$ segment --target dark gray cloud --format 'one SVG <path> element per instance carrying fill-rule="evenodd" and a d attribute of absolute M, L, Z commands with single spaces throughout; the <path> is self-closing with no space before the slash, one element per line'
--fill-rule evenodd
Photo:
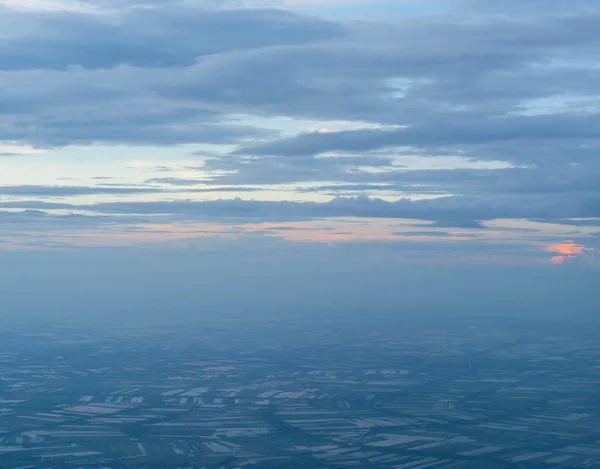
<path fill-rule="evenodd" d="M 125 64 L 140 67 L 179 67 L 191 65 L 200 57 L 236 50 L 254 49 L 268 46 L 298 44 L 335 38 L 345 34 L 343 26 L 332 22 L 305 17 L 279 10 L 227 10 L 223 11 L 157 3 L 153 8 L 134 8 L 118 14 L 95 15 L 86 13 L 57 11 L 51 12 L 22 12 L 0 7 L 0 28 L 7 36 L 0 45 L 0 70 L 65 69 L 70 66 L 80 66 L 87 69 L 105 69 Z"/>
<path fill-rule="evenodd" d="M 57 28 L 62 23 L 50 13 L 7 13 L 6 21 L 23 27 L 4 28 L 8 50 L 19 51 L 18 41 L 39 37 L 39 47 L 31 47 L 46 60 L 61 59 L 43 37 L 48 26 L 62 53 L 72 54 L 70 67 L 38 64 L 34 56 L 24 71 L 14 69 L 20 61 L 8 58 L 1 76 L 4 125 L 0 119 L 0 138 L 25 141 L 39 145 L 100 142 L 167 144 L 207 141 L 234 143 L 247 136 L 269 136 L 254 130 L 221 125 L 223 114 L 230 112 L 329 119 L 359 119 L 410 126 L 405 132 L 318 137 L 328 139 L 350 139 L 355 151 L 412 141 L 416 144 L 472 144 L 511 139 L 502 135 L 505 131 L 521 141 L 547 137 L 554 122 L 559 129 L 554 140 L 588 137 L 594 126 L 575 119 L 500 120 L 527 100 L 568 93 L 588 95 L 596 92 L 600 70 L 580 65 L 598 59 L 598 15 L 591 14 L 517 21 L 494 20 L 464 22 L 450 16 L 444 19 L 399 21 L 394 25 L 345 26 L 277 11 L 247 10 L 219 12 L 171 6 L 163 9 L 134 10 L 125 16 L 119 30 L 127 33 L 107 34 L 106 17 L 63 13 L 74 26 Z M 115 50 L 107 52 L 93 41 L 112 42 Z M 214 49 L 207 52 L 185 49 L 197 43 Z M 88 44 L 95 49 L 93 54 L 76 52 Z M 171 57 L 173 49 L 186 58 L 181 63 Z M 215 28 L 197 28 L 197 24 L 215 21 Z M 106 60 L 99 69 L 85 60 Z M 580 66 L 556 65 L 567 58 Z M 127 52 L 136 44 L 149 50 Z M 19 57 L 26 63 L 28 55 L 21 50 Z M 216 36 L 226 31 L 227 39 Z M 258 29 L 267 33 L 253 34 Z"/>
<path fill-rule="evenodd" d="M 100 214 L 58 213 L 49 212 L 46 210 L 55 208 L 68 209 L 73 209 L 77 208 L 70 205 L 66 205 L 61 207 L 45 204 L 20 204 L 21 207 L 29 205 L 40 208 L 30 208 L 22 210 L 16 210 L 7 203 L 1 203 L 0 212 L 0 222 L 1 224 L 0 235 L 5 235 L 20 229 L 30 232 L 48 232 L 62 228 L 92 228 L 100 226 L 108 227 L 112 226 L 122 229 L 122 225 L 124 221 L 121 217 L 115 217 L 110 215 Z M 144 220 L 131 216 L 124 222 L 128 223 L 143 223 Z M 26 233 L 20 232 L 18 238 L 28 237 Z M 10 211 L 1 210 L 6 208 L 13 208 Z"/>
<path fill-rule="evenodd" d="M 178 206 L 175 202 L 171 207 L 191 214 L 195 213 L 222 216 L 262 217 L 279 216 L 321 217 L 344 216 L 404 218 L 419 218 L 455 224 L 459 220 L 471 224 L 472 220 L 487 220 L 497 218 L 527 218 L 557 216 L 568 213 L 577 212 L 579 217 L 596 217 L 600 215 L 600 197 L 590 198 L 583 204 L 579 204 L 580 198 L 565 199 L 561 196 L 549 201 L 544 197 L 533 196 L 527 197 L 514 196 L 498 197 L 456 197 L 451 196 L 437 199 L 414 201 L 403 199 L 393 202 L 370 198 L 337 198 L 327 203 L 311 203 L 244 201 L 238 200 L 209 202 Z M 151 212 L 157 207 L 141 204 L 128 206 L 133 213 L 140 208 Z M 124 206 L 100 204 L 99 209 L 123 210 Z M 170 207 L 167 202 L 164 208 Z"/>
<path fill-rule="evenodd" d="M 164 194 L 181 192 L 200 193 L 241 192 L 253 192 L 261 190 L 269 190 L 257 187 L 191 187 L 172 189 L 166 189 L 141 185 L 119 184 L 105 184 L 101 186 L 62 186 L 28 185 L 0 186 L 0 195 L 20 197 L 66 197 L 90 195 L 117 195 L 150 194 L 162 193 Z M 164 182 L 158 179 L 147 181 L 149 182 Z"/>
<path fill-rule="evenodd" d="M 467 217 L 458 217 L 455 219 L 450 217 L 439 220 L 435 220 L 431 226 L 441 228 L 455 228 L 478 229 L 486 229 L 486 228 L 481 221 L 484 218 L 480 218 L 479 220 Z"/>
<path fill-rule="evenodd" d="M 160 116 L 123 115 L 111 117 L 112 109 L 103 118 L 98 114 L 87 116 L 70 114 L 66 109 L 61 109 L 66 115 L 47 118 L 33 115 L 29 123 L 19 122 L 13 124 L 7 123 L 4 127 L 4 131 L 0 131 L 0 136 L 7 140 L 20 141 L 38 147 L 48 148 L 72 145 L 110 144 L 131 144 L 164 146 L 191 143 L 231 144 L 250 137 L 254 138 L 274 136 L 273 132 L 248 126 L 225 125 L 206 121 L 207 115 L 201 118 L 187 116 L 186 118 L 167 114 Z M 98 112 L 103 113 L 102 105 L 98 102 Z M 210 116 L 209 121 L 216 118 Z"/>
<path fill-rule="evenodd" d="M 162 192 L 161 189 L 149 187 L 109 187 L 87 186 L 57 186 L 35 185 L 16 185 L 14 186 L 0 186 L 0 195 L 20 196 L 31 197 L 63 197 L 89 195 L 127 195 L 139 193 L 153 193 Z"/>
<path fill-rule="evenodd" d="M 576 143 L 596 139 L 600 131 L 600 114 L 592 116 L 537 116 L 533 117 L 515 116 L 492 116 L 485 118 L 469 119 L 459 115 L 455 121 L 451 115 L 441 116 L 425 124 L 416 124 L 406 129 L 396 130 L 364 130 L 305 134 L 295 137 L 240 149 L 237 153 L 254 155 L 305 156 L 335 151 L 352 152 L 363 152 L 398 146 L 413 146 L 434 148 L 489 144 L 500 142 L 528 142 L 571 141 Z M 506 155 L 504 160 L 513 161 L 512 155 Z"/>
<path fill-rule="evenodd" d="M 600 177 L 600 163 L 576 164 L 552 164 L 541 166 L 495 169 L 450 169 L 408 170 L 389 165 L 384 171 L 372 171 L 368 168 L 353 166 L 349 164 L 330 164 L 327 158 L 292 159 L 265 158 L 239 162 L 215 160 L 210 162 L 209 167 L 225 169 L 232 171 L 215 179 L 222 184 L 261 184 L 299 182 L 338 181 L 343 184 L 321 184 L 297 190 L 301 192 L 313 192 L 336 193 L 361 192 L 372 194 L 387 192 L 430 194 L 451 194 L 475 197 L 533 196 L 548 197 L 548 204 L 555 204 L 555 198 L 562 194 L 570 198 L 581 197 L 581 201 L 600 195 L 600 190 L 597 183 Z"/>
<path fill-rule="evenodd" d="M 0 140 L 23 142 L 41 147 L 51 147 L 75 144 L 114 143 L 173 145 L 188 143 L 234 143 L 240 139 L 274 136 L 272 132 L 241 125 L 223 124 L 221 107 L 176 96 L 192 80 L 200 85 L 203 75 L 224 93 L 230 92 L 218 86 L 220 70 L 211 63 L 223 54 L 243 55 L 245 51 L 295 44 L 309 44 L 346 34 L 342 25 L 277 10 L 248 10 L 216 11 L 178 6 L 167 6 L 163 8 L 134 9 L 123 15 L 95 15 L 79 13 L 16 11 L 0 6 L 0 30 L 4 31 L 0 53 L 0 100 L 4 103 L 0 112 Z"/>
<path fill-rule="evenodd" d="M 0 209 L 11 209 L 9 210 L 20 209 L 26 211 L 30 210 L 35 211 L 41 211 L 45 212 L 49 210 L 71 210 L 75 208 L 75 206 L 69 203 L 60 202 L 49 202 L 42 200 L 22 200 L 16 201 L 0 201 Z M 8 214 L 12 212 L 4 212 Z"/>
<path fill-rule="evenodd" d="M 538 194 L 512 195 L 498 196 L 449 196 L 435 199 L 421 200 L 400 199 L 394 203 L 375 198 L 360 197 L 336 198 L 327 203 L 305 202 L 266 201 L 234 199 L 210 201 L 156 201 L 140 202 L 128 201 L 99 203 L 92 205 L 53 204 L 36 201 L 12 202 L 0 202 L 0 208 L 16 208 L 42 210 L 60 209 L 65 210 L 82 210 L 104 214 L 121 215 L 149 215 L 158 214 L 176 219 L 227 219 L 280 221 L 338 217 L 408 218 L 434 221 L 436 227 L 452 227 L 481 228 L 481 221 L 503 218 L 560 219 L 573 217 L 582 218 L 600 218 L 600 197 L 593 195 L 583 199 L 579 196 L 565 196 L 561 194 L 550 197 Z"/>
<path fill-rule="evenodd" d="M 199 79 L 177 90 L 191 99 L 216 101 L 253 112 L 324 118 L 363 119 L 407 125 L 423 125 L 432 119 L 442 121 L 452 117 L 459 127 L 465 116 L 475 123 L 483 116 L 503 115 L 518 108 L 523 100 L 573 91 L 585 94 L 595 90 L 598 71 L 589 69 L 575 73 L 567 67 L 545 68 L 553 59 L 563 58 L 568 50 L 573 60 L 598 58 L 597 50 L 589 45 L 598 40 L 598 18 L 594 16 L 534 21 L 515 22 L 499 21 L 476 24 L 450 20 L 446 22 L 417 21 L 403 22 L 392 27 L 367 25 L 345 40 L 332 43 L 262 49 L 243 54 L 226 54 L 209 62 L 220 69 L 220 85 L 215 87 L 201 66 L 189 71 Z"/>
<path fill-rule="evenodd" d="M 419 237 L 423 236 L 430 237 L 450 237 L 455 236 L 449 232 L 435 231 L 413 231 L 411 232 L 396 232 L 392 234 L 404 237 Z"/>
<path fill-rule="evenodd" d="M 460 227 L 497 217 L 560 218 L 598 216 L 600 164 L 600 9 L 588 2 L 455 0 L 449 14 L 425 18 L 396 19 L 385 23 L 341 23 L 274 10 L 218 10 L 152 2 L 152 8 L 137 8 L 129 1 L 107 1 L 102 6 L 120 10 L 109 14 L 1 10 L 0 81 L 0 140 L 45 147 L 92 143 L 115 144 L 176 145 L 190 143 L 222 143 L 238 145 L 238 149 L 222 157 L 199 156 L 199 168 L 212 173 L 221 189 L 192 188 L 196 193 L 263 190 L 272 184 L 309 182 L 322 191 L 393 191 L 451 195 L 435 201 L 399 201 L 394 204 L 366 199 L 336 199 L 326 204 L 263 205 L 259 202 L 220 202 L 213 205 L 118 205 L 102 207 L 117 212 L 173 210 L 191 216 L 281 216 L 279 210 L 289 210 L 290 216 L 411 216 Z M 307 133 L 282 139 L 278 133 L 227 119 L 240 112 L 256 116 L 369 121 L 381 125 L 352 131 Z M 472 160 L 500 160 L 516 166 L 508 169 L 407 171 L 401 165 L 404 154 L 436 156 L 459 155 Z M 11 188 L 12 195 L 47 197 L 101 193 L 93 188 L 49 189 Z M 188 182 L 177 178 L 157 178 L 154 182 L 184 187 Z"/>

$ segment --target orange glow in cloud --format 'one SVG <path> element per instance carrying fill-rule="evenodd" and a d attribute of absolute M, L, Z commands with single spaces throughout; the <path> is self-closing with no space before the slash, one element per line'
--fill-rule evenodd
<path fill-rule="evenodd" d="M 546 251 L 557 254 L 550 259 L 550 262 L 555 265 L 560 265 L 564 264 L 571 259 L 581 258 L 588 262 L 595 262 L 595 257 L 593 256 L 590 258 L 589 254 L 596 252 L 596 248 L 590 248 L 583 245 L 573 243 L 565 242 L 566 243 L 554 244 L 546 247 Z"/>
<path fill-rule="evenodd" d="M 585 246 L 572 243 L 564 243 L 562 244 L 558 244 L 552 245 L 547 247 L 547 251 L 557 253 L 566 256 L 578 255 L 583 254 L 584 250 L 585 250 Z M 555 257 L 560 257 L 559 255 Z"/>

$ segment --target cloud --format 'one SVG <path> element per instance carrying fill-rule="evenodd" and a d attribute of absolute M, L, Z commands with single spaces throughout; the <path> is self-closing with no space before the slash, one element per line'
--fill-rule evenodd
<path fill-rule="evenodd" d="M 555 265 L 561 265 L 565 263 L 567 259 L 567 257 L 565 256 L 553 256 L 550 260 L 551 263 Z"/>
<path fill-rule="evenodd" d="M 166 7 L 131 11 L 123 16 L 112 16 L 57 12 L 22 12 L 3 9 L 0 20 L 3 37 L 0 64 L 0 98 L 4 104 L 0 114 L 0 140 L 30 144 L 37 147 L 51 147 L 80 144 L 113 143 L 172 145 L 187 143 L 234 143 L 241 139 L 273 136 L 272 132 L 244 125 L 224 124 L 222 118 L 232 90 L 223 89 L 219 62 L 228 55 L 243 56 L 244 52 L 292 44 L 308 44 L 344 34 L 343 26 L 314 18 L 301 17 L 292 13 L 274 10 L 222 11 Z M 179 94 L 192 83 L 208 89 L 220 103 L 200 102 Z"/>
<path fill-rule="evenodd" d="M 598 260 L 598 256 L 600 250 L 580 244 L 578 244 L 571 242 L 566 242 L 547 246 L 546 251 L 559 254 L 551 257 L 550 262 L 555 265 L 561 265 L 572 262 L 580 262 L 584 265 L 595 268 L 599 267 Z"/>
<path fill-rule="evenodd" d="M 87 214 L 71 212 L 51 212 L 46 210 L 59 207 L 58 205 L 46 204 L 40 204 L 35 208 L 18 210 L 12 209 L 8 211 L 0 209 L 0 219 L 2 226 L 0 237 L 10 235 L 14 236 L 16 244 L 20 238 L 26 238 L 33 236 L 46 238 L 61 230 L 84 229 L 96 229 L 100 227 L 122 227 L 126 224 L 143 223 L 143 218 L 131 216 L 125 220 L 121 217 L 104 214 Z M 72 207 L 63 206 L 59 208 L 67 209 Z M 3 209 L 8 207 L 3 205 Z"/>
<path fill-rule="evenodd" d="M 544 138 L 560 141 L 595 137 L 596 124 L 574 116 L 505 119 L 507 113 L 517 111 L 526 100 L 568 93 L 595 92 L 599 72 L 593 68 L 552 65 L 553 56 L 560 60 L 567 54 L 575 61 L 595 60 L 598 54 L 589 45 L 598 38 L 598 18 L 592 14 L 544 21 L 467 23 L 452 19 L 444 21 L 411 20 L 392 25 L 349 26 L 272 10 L 212 11 L 171 6 L 131 11 L 119 20 L 101 15 L 7 12 L 6 17 L 6 58 L 1 64 L 0 83 L 5 83 L 2 138 L 23 141 L 39 146 L 99 142 L 170 144 L 206 141 L 236 143 L 246 137 L 270 136 L 257 130 L 217 124 L 226 113 L 355 120 L 409 126 L 403 131 L 365 131 L 303 136 L 287 149 L 285 141 L 250 148 L 271 154 L 309 152 L 333 147 L 363 151 L 388 145 L 416 145 L 481 144 L 516 139 L 520 141 Z M 198 24 L 214 25 L 199 29 Z M 22 30 L 33 32 L 24 37 Z"/>
<path fill-rule="evenodd" d="M 35 185 L 0 186 L 0 195 L 4 195 L 16 197 L 70 197 L 92 195 L 122 195 L 145 194 L 164 194 L 185 192 L 190 193 L 253 192 L 269 189 L 254 187 L 187 187 L 183 188 L 181 184 L 176 184 L 177 189 L 167 189 L 142 185 L 118 184 L 105 184 L 101 186 L 57 186 Z M 163 183 L 169 183 L 159 180 L 162 178 L 156 178 L 146 182 Z"/>
<path fill-rule="evenodd" d="M 500 217 L 549 219 L 599 216 L 600 138 L 599 64 L 600 10 L 577 1 L 545 10 L 546 0 L 534 2 L 543 14 L 531 15 L 530 3 L 456 0 L 450 14 L 379 22 L 331 21 L 275 9 L 214 8 L 214 3 L 195 4 L 148 2 L 103 2 L 101 15 L 89 9 L 21 10 L 1 6 L 0 23 L 3 39 L 0 51 L 0 140 L 34 148 L 102 144 L 169 146 L 211 143 L 227 147 L 215 156 L 197 156 L 200 168 L 214 187 L 187 187 L 189 177 L 154 178 L 150 181 L 178 188 L 54 188 L 22 186 L 1 189 L 5 195 L 37 197 L 164 192 L 254 192 L 277 184 L 310 183 L 315 190 L 298 186 L 298 192 L 343 193 L 444 195 L 434 200 L 335 199 L 326 203 L 223 201 L 213 203 L 143 202 L 87 207 L 125 213 L 171 211 L 181 216 L 238 216 L 274 218 L 338 216 L 410 217 L 434 221 L 440 226 L 480 226 L 481 221 Z M 329 120 L 370 123 L 365 127 L 333 132 L 289 131 L 297 123 L 318 120 L 325 128 Z M 471 162 L 503 162 L 503 169 L 435 169 L 439 157 L 458 157 Z M 430 170 L 410 170 L 405 163 L 410 156 L 427 160 Z"/>
<path fill-rule="evenodd" d="M 161 192 L 161 189 L 149 187 L 103 187 L 81 186 L 56 186 L 34 185 L 17 185 L 13 186 L 0 186 L 0 195 L 32 197 L 61 197 L 91 195 L 128 195 L 133 194 L 156 193 Z"/>
<path fill-rule="evenodd" d="M 186 178 L 166 177 L 159 177 L 157 178 L 151 178 L 145 181 L 148 183 L 153 184 L 157 183 L 160 184 L 164 184 L 178 186 L 193 186 L 206 183 L 206 180 L 198 180 Z"/>
<path fill-rule="evenodd" d="M 577 207 L 578 200 L 571 202 L 562 196 L 552 200 L 537 195 L 526 197 L 521 196 L 491 197 L 466 197 L 450 196 L 421 200 L 401 199 L 391 202 L 376 198 L 362 197 L 337 197 L 328 202 L 307 202 L 224 199 L 209 201 L 178 200 L 101 202 L 94 204 L 51 203 L 42 201 L 24 201 L 0 202 L 0 209 L 75 210 L 109 214 L 148 215 L 171 215 L 179 219 L 214 219 L 293 220 L 315 219 L 334 217 L 347 217 L 417 219 L 433 221 L 437 227 L 482 228 L 481 222 L 486 220 L 519 218 L 546 219 L 562 218 L 575 212 L 582 217 L 600 217 L 600 203 L 590 207 Z"/>
<path fill-rule="evenodd" d="M 551 223 L 567 225 L 578 227 L 600 227 L 600 219 L 595 218 L 579 219 L 563 219 L 559 218 L 557 219 L 553 219 L 531 220 L 540 223 Z"/>
<path fill-rule="evenodd" d="M 418 264 L 448 262 L 457 265 L 489 264 L 534 266 L 549 261 L 544 252 L 554 254 L 549 262 L 569 264 L 577 268 L 597 267 L 597 248 L 592 248 L 598 229 L 586 226 L 574 231 L 575 226 L 532 222 L 524 224 L 522 220 L 501 220 L 489 221 L 487 217 L 500 215 L 487 205 L 466 214 L 460 201 L 438 199 L 417 201 L 404 200 L 395 202 L 363 198 L 339 198 L 326 203 L 271 202 L 235 199 L 199 202 L 193 201 L 166 201 L 144 202 L 126 201 L 91 204 L 52 203 L 41 201 L 22 201 L 0 202 L 0 250 L 34 250 L 87 248 L 97 246 L 127 246 L 141 248 L 182 250 L 190 243 L 203 249 L 213 249 L 210 239 L 219 240 L 230 239 L 245 243 L 249 237 L 274 237 L 290 243 L 323 243 L 337 249 L 342 244 L 358 244 L 369 246 L 379 256 L 386 251 L 386 262 L 392 260 Z M 562 241 L 567 234 L 572 241 Z"/>
<path fill-rule="evenodd" d="M 59 11 L 47 12 L 22 12 L 0 7 L 0 28 L 7 36 L 0 46 L 2 54 L 2 70 L 28 70 L 43 69 L 64 70 L 72 65 L 86 69 L 108 69 L 122 65 L 153 68 L 190 66 L 201 57 L 232 51 L 248 50 L 271 46 L 299 44 L 335 38 L 344 34 L 344 26 L 332 22 L 306 17 L 279 10 L 227 10 L 223 11 L 172 5 L 157 4 L 152 8 L 137 8 L 116 14 L 95 14 Z M 27 30 L 32 34 L 22 34 Z"/>
<path fill-rule="evenodd" d="M 449 232 L 437 231 L 412 231 L 410 232 L 398 232 L 392 233 L 395 235 L 405 237 L 450 237 L 454 236 Z"/>
<path fill-rule="evenodd" d="M 550 252 L 555 252 L 564 255 L 576 255 L 581 254 L 585 251 L 585 246 L 572 243 L 564 243 L 562 244 L 550 245 L 547 249 Z"/>
<path fill-rule="evenodd" d="M 198 180 L 182 178 L 164 177 L 160 178 L 151 178 L 145 181 L 146 183 L 153 184 L 163 184 L 182 188 L 185 187 L 182 191 L 194 193 L 202 193 L 235 192 L 252 192 L 268 190 L 270 188 L 232 186 L 226 187 L 196 187 L 199 185 L 205 185 L 206 181 L 204 180 Z"/>
<path fill-rule="evenodd" d="M 473 116 L 472 121 L 465 116 L 457 116 L 459 120 L 453 120 L 449 114 L 426 124 L 416 124 L 406 129 L 394 130 L 384 130 L 370 129 L 340 132 L 315 132 L 291 138 L 240 149 L 238 153 L 258 155 L 303 156 L 332 152 L 362 152 L 397 146 L 412 147 L 441 147 L 450 146 L 492 144 L 497 142 L 570 140 L 581 141 L 596 139 L 600 126 L 600 114 L 595 116 L 536 116 L 528 117 L 520 116 L 508 117 L 492 116 L 482 119 L 483 116 Z"/>

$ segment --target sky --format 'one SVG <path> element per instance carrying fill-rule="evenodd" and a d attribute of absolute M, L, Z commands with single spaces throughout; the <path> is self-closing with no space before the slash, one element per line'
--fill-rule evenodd
<path fill-rule="evenodd" d="M 0 300 L 3 311 L 76 312 L 163 310 L 243 311 L 299 309 L 478 312 L 551 314 L 590 313 L 597 309 L 600 263 L 600 5 L 586 0 L 83 0 L 0 0 Z"/>

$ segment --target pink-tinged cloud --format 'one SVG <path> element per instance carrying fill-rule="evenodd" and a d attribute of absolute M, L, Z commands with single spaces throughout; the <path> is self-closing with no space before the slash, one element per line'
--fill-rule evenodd
<path fill-rule="evenodd" d="M 546 249 L 549 252 L 557 253 L 566 256 L 578 255 L 582 254 L 586 248 L 582 245 L 571 243 L 564 243 L 560 244 L 549 245 Z M 555 257 L 560 257 L 559 255 Z"/>
<path fill-rule="evenodd" d="M 550 263 L 557 265 L 565 264 L 567 262 L 571 259 L 581 259 L 588 263 L 591 262 L 595 265 L 596 262 L 594 254 L 598 251 L 594 248 L 587 247 L 583 245 L 566 242 L 567 243 L 554 244 L 546 247 L 546 251 L 557 254 L 550 259 Z"/>
<path fill-rule="evenodd" d="M 553 256 L 550 260 L 551 263 L 555 265 L 561 265 L 565 263 L 567 258 L 566 256 Z"/>

